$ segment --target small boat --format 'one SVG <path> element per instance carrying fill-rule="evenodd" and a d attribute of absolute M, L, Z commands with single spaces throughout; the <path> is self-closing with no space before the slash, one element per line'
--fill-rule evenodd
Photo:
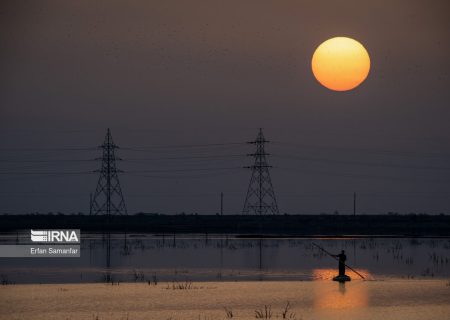
<path fill-rule="evenodd" d="M 334 276 L 333 281 L 344 282 L 351 281 L 351 278 L 349 276 L 345 275 L 339 275 L 335 277 Z"/>

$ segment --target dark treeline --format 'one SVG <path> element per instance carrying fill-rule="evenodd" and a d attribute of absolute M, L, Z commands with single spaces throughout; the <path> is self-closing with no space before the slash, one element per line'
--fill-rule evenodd
<path fill-rule="evenodd" d="M 176 215 L 142 214 L 123 216 L 105 216 L 67 215 L 49 215 L 31 214 L 29 215 L 0 215 L 0 231 L 4 232 L 22 229 L 80 229 L 84 232 L 102 232 L 106 231 L 117 232 L 145 232 L 165 234 L 180 233 L 210 233 L 248 235 L 285 236 L 310 236 L 314 235 L 335 236 L 353 235 L 384 236 L 450 236 L 450 215 L 361 215 L 357 216 L 345 215 L 279 215 L 263 216 L 241 215 Z"/>

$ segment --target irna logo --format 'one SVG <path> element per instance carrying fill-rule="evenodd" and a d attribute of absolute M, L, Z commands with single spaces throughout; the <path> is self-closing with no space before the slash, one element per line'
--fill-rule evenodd
<path fill-rule="evenodd" d="M 61 243 L 76 242 L 80 242 L 80 230 L 31 230 L 31 242 L 57 242 Z"/>

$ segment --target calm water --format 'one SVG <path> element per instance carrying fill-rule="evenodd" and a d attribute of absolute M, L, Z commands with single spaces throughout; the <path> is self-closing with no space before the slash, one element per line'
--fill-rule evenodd
<path fill-rule="evenodd" d="M 59 283 L 117 281 L 184 281 L 251 280 L 302 280 L 329 279 L 337 273 L 337 262 L 313 245 L 314 243 L 337 255 L 343 248 L 347 255 L 347 263 L 369 279 L 404 278 L 427 278 L 450 278 L 450 239 L 406 238 L 333 239 L 242 239 L 230 236 L 213 235 L 208 236 L 200 235 L 155 236 L 150 234 L 111 234 L 110 256 L 108 260 L 106 236 L 101 234 L 82 234 L 81 258 L 0 258 L 0 280 L 15 283 Z M 18 239 L 13 235 L 0 235 L 1 244 L 14 244 Z M 359 279 L 356 274 L 348 272 L 353 279 Z"/>

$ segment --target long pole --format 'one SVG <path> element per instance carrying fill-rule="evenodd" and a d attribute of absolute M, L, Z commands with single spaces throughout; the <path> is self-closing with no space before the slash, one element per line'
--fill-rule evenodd
<path fill-rule="evenodd" d="M 340 260 L 333 255 L 320 246 L 314 243 L 312 243 L 313 245 L 317 247 L 330 256 L 336 260 L 338 261 Z M 365 280 L 365 277 L 363 276 L 358 272 L 346 264 L 344 263 L 345 266 L 352 271 L 358 275 L 363 279 Z"/>
<path fill-rule="evenodd" d="M 353 197 L 353 215 L 356 216 L 356 192 L 354 192 Z"/>

